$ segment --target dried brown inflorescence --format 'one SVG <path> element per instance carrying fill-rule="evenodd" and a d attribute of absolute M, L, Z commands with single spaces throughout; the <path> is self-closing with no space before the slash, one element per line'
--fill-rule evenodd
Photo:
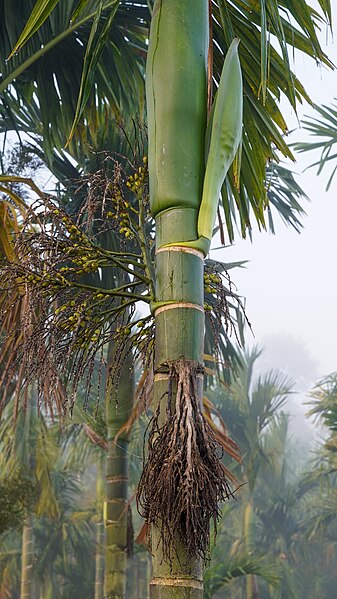
<path fill-rule="evenodd" d="M 208 557 L 210 541 L 210 521 L 213 520 L 215 533 L 218 519 L 220 515 L 219 504 L 229 498 L 232 494 L 221 459 L 222 455 L 222 448 L 215 438 L 214 433 L 202 414 L 198 378 L 202 372 L 202 365 L 193 361 L 182 360 L 169 364 L 169 386 L 167 395 L 161 399 L 160 403 L 150 422 L 149 429 L 148 454 L 137 492 L 137 506 L 148 525 L 148 532 L 154 525 L 159 531 L 163 558 L 172 564 L 175 556 L 179 555 L 179 545 L 183 545 L 186 552 L 186 558 L 199 556 L 204 559 Z M 164 424 L 160 424 L 163 412 L 162 402 L 166 402 L 166 419 Z M 150 549 L 152 541 L 150 532 L 149 539 Z"/>
<path fill-rule="evenodd" d="M 18 394 L 23 397 L 29 384 L 36 380 L 40 399 L 51 408 L 58 396 L 57 410 L 63 412 L 71 409 L 80 385 L 86 403 L 93 383 L 96 388 L 98 401 L 107 388 L 115 392 L 121 367 L 132 338 L 133 357 L 143 359 L 145 365 L 150 358 L 153 339 L 153 327 L 151 314 L 140 319 L 135 317 L 137 302 L 151 302 L 151 274 L 151 260 L 151 226 L 148 203 L 146 160 L 133 166 L 132 174 L 128 175 L 116 161 L 108 156 L 109 176 L 104 165 L 101 170 L 76 185 L 81 194 L 85 186 L 87 195 L 83 200 L 81 209 L 74 217 L 62 209 L 55 198 L 43 197 L 29 208 L 15 243 L 15 257 L 10 261 L 3 261 L 0 267 L 0 326 L 3 370 L 0 374 L 1 400 L 0 409 L 15 385 Z M 107 368 L 107 347 L 111 342 L 117 345 L 114 363 Z M 145 233 L 148 237 L 147 252 L 143 250 Z"/>

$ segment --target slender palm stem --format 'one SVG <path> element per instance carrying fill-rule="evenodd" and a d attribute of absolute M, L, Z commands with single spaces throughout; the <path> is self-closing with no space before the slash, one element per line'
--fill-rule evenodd
<path fill-rule="evenodd" d="M 243 515 L 243 532 L 245 547 L 247 551 L 251 550 L 254 541 L 253 520 L 253 501 L 252 497 L 249 497 L 245 505 Z M 255 594 L 254 590 L 255 586 L 254 576 L 248 575 L 246 578 L 246 599 L 254 599 Z"/>
<path fill-rule="evenodd" d="M 125 358 L 120 375 L 120 380 L 116 399 L 112 398 L 107 393 L 106 404 L 106 420 L 108 432 L 108 453 L 107 458 L 105 518 L 106 541 L 105 560 L 104 599 L 125 599 L 128 534 L 128 477 L 129 459 L 128 448 L 130 437 L 130 433 L 126 431 L 122 432 L 116 440 L 117 433 L 129 418 L 132 407 L 134 390 L 133 385 L 134 379 L 132 369 L 132 354 L 129 350 Z M 111 365 L 116 357 L 116 347 L 110 343 L 108 361 Z"/>
<path fill-rule="evenodd" d="M 33 555 L 33 539 L 32 518 L 31 514 L 27 513 L 23 527 L 22 540 L 22 553 L 21 576 L 20 599 L 32 599 L 32 577 Z"/>
<path fill-rule="evenodd" d="M 150 201 L 152 213 L 156 218 L 156 251 L 155 328 L 155 352 L 154 401 L 160 410 L 158 420 L 159 430 L 167 421 L 170 409 L 165 398 L 172 396 L 172 412 L 174 412 L 172 387 L 171 364 L 186 364 L 200 365 L 202 371 L 204 326 L 203 293 L 203 253 L 181 245 L 198 238 L 197 221 L 202 189 L 207 98 L 208 4 L 206 0 L 194 1 L 191 14 L 189 2 L 174 0 L 169 3 L 158 0 L 155 4 L 151 27 L 146 82 L 149 129 L 149 159 Z M 150 590 L 150 599 L 202 599 L 203 593 L 202 571 L 203 565 L 200 558 L 189 555 L 186 545 L 186 539 L 182 539 L 179 532 L 171 529 L 171 542 L 165 546 L 167 536 L 156 525 L 152 531 L 153 569 Z M 196 404 L 202 401 L 202 374 L 194 385 L 193 393 Z M 165 485 L 171 485 L 163 475 L 161 482 L 153 480 L 153 484 L 161 485 L 165 494 Z M 187 449 L 187 469 L 194 468 Z M 193 428 L 192 419 L 188 418 L 187 428 Z M 153 455 L 152 467 L 156 468 L 156 456 Z M 171 527 L 171 516 L 166 523 Z M 187 405 L 182 398 L 184 411 Z"/>
<path fill-rule="evenodd" d="M 203 255 L 195 250 L 191 251 L 185 248 L 169 247 L 163 251 L 159 248 L 157 255 L 157 281 L 156 298 L 158 302 L 175 301 L 175 302 L 157 310 L 155 315 L 156 329 L 154 396 L 155 403 L 161 402 L 163 406 L 160 417 L 162 424 L 167 419 L 166 408 L 163 398 L 168 394 L 169 376 L 165 372 L 167 364 L 182 358 L 202 363 L 204 326 L 203 299 Z M 199 558 L 191 559 L 187 554 L 181 539 L 176 539 L 176 554 L 171 564 L 164 559 L 158 541 L 159 530 L 153 529 L 153 576 L 150 585 L 150 599 L 203 599 L 202 562 Z M 165 223 L 165 215 L 161 216 L 159 243 L 167 241 L 163 236 L 176 229 L 175 225 L 171 230 L 172 214 L 168 217 L 170 221 Z M 198 390 L 200 403 L 202 398 L 202 376 L 199 381 Z M 178 210 L 177 219 L 182 218 Z"/>
<path fill-rule="evenodd" d="M 99 520 L 96 524 L 96 545 L 95 568 L 95 599 L 103 599 L 104 583 L 104 533 L 103 510 L 104 486 L 103 459 L 104 454 L 100 454 L 97 465 L 96 493 L 98 508 Z"/>

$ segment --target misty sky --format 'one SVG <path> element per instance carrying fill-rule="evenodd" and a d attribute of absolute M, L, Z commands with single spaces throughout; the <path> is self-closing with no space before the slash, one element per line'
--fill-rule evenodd
<path fill-rule="evenodd" d="M 337 250 L 337 173 L 328 193 L 324 190 L 331 170 L 330 166 L 317 178 L 315 168 L 303 173 L 306 166 L 316 159 L 317 154 L 309 156 L 299 155 L 293 169 L 298 174 L 297 180 L 310 198 L 310 203 L 305 203 L 304 208 L 307 214 L 303 221 L 304 228 L 300 234 L 278 221 L 275 236 L 264 232 L 255 234 L 252 241 L 237 241 L 233 247 L 212 253 L 222 261 L 250 260 L 245 269 L 230 271 L 240 294 L 246 297 L 246 307 L 248 316 L 253 325 L 255 339 L 247 332 L 249 343 L 257 342 L 262 345 L 271 343 L 273 354 L 276 358 L 277 337 L 281 334 L 279 363 L 273 366 L 282 368 L 287 358 L 285 348 L 289 340 L 289 360 L 303 359 L 303 375 L 315 381 L 321 377 L 337 369 L 337 270 L 336 266 Z M 294 70 L 314 102 L 321 104 L 331 104 L 337 95 L 337 71 L 331 72 L 317 67 L 313 61 L 298 55 L 295 59 Z M 324 30 L 323 46 L 332 61 L 337 65 L 337 47 Z M 286 103 L 281 104 L 290 130 L 298 127 L 296 116 Z M 308 133 L 298 129 L 292 136 L 293 141 L 308 138 Z M 299 117 L 314 113 L 310 106 L 305 105 L 299 109 Z M 295 355 L 302 352 L 302 356 Z"/>

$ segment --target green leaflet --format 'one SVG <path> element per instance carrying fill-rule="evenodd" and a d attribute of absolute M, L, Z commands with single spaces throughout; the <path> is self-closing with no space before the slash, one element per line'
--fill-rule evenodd
<path fill-rule="evenodd" d="M 226 55 L 215 103 L 210 145 L 205 174 L 202 197 L 199 211 L 198 224 L 198 236 L 211 240 L 213 231 L 221 188 L 225 179 L 227 172 L 233 161 L 241 140 L 243 103 L 242 78 L 238 52 L 239 39 L 234 39 Z"/>
<path fill-rule="evenodd" d="M 109 32 L 119 5 L 119 0 L 115 0 L 102 28 L 98 29 L 101 18 L 103 7 L 103 0 L 100 0 L 93 22 L 86 49 L 80 87 L 77 103 L 75 115 L 66 145 L 68 145 L 72 137 L 82 115 L 93 87 L 95 71 L 101 55 L 107 43 Z"/>
<path fill-rule="evenodd" d="M 33 9 L 24 29 L 15 46 L 11 53 L 9 58 L 19 51 L 23 45 L 27 42 L 34 33 L 38 30 L 48 17 L 55 7 L 59 0 L 37 0 L 37 1 Z"/>

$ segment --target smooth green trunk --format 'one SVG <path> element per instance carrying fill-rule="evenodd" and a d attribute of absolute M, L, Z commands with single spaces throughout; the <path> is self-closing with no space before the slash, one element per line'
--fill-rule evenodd
<path fill-rule="evenodd" d="M 164 423 L 166 416 L 167 394 L 170 387 L 168 369 L 173 362 L 186 362 L 186 369 L 192 361 L 202 364 L 204 336 L 203 279 L 204 254 L 180 245 L 198 239 L 197 225 L 205 166 L 205 137 L 207 105 L 208 4 L 208 0 L 156 0 L 151 25 L 146 77 L 147 111 L 148 119 L 150 204 L 152 213 L 156 220 L 156 286 L 154 308 L 155 316 L 154 405 L 161 405 L 160 422 Z M 152 533 L 153 568 L 149 594 L 151 599 L 203 599 L 203 564 L 201 559 L 188 556 L 184 544 L 177 534 L 174 545 L 173 563 L 163 554 L 158 531 L 154 526 Z M 202 375 L 198 383 L 198 401 L 202 401 Z"/>
<path fill-rule="evenodd" d="M 245 548 L 249 552 L 254 543 L 253 515 L 253 502 L 252 498 L 248 498 L 244 508 L 243 521 L 243 532 Z M 245 583 L 246 583 L 246 599 L 255 599 L 255 579 L 253 575 L 247 575 Z"/>
<path fill-rule="evenodd" d="M 148 560 L 145 558 L 138 560 L 138 595 L 137 599 L 147 599 L 148 597 L 149 582 L 148 579 Z"/>
<path fill-rule="evenodd" d="M 126 595 L 127 599 L 148 599 L 149 595 L 149 568 L 150 562 L 148 554 L 141 553 L 137 553 L 128 561 L 127 578 L 127 588 Z"/>
<path fill-rule="evenodd" d="M 106 404 L 106 421 L 108 432 L 108 448 L 106 478 L 106 497 L 104 513 L 106 542 L 105 557 L 104 599 L 125 599 L 127 554 L 128 528 L 128 478 L 129 458 L 128 449 L 130 433 L 124 432 L 118 436 L 116 443 L 115 436 L 128 419 L 132 410 L 134 389 L 134 381 L 132 365 L 132 355 L 130 350 L 126 356 L 122 367 L 117 395 L 116 399 L 107 397 Z M 109 353 L 109 362 L 114 361 L 114 350 L 111 346 Z"/>
<path fill-rule="evenodd" d="M 192 360 L 202 363 L 203 355 L 204 322 L 203 301 L 203 255 L 199 252 L 178 246 L 166 247 L 158 247 L 156 259 L 157 266 L 156 301 L 162 304 L 155 312 L 155 328 L 156 332 L 155 349 L 154 404 L 163 400 L 168 389 L 167 363 L 178 360 Z M 163 559 L 160 542 L 158 546 L 158 531 L 153 529 L 153 558 L 152 579 L 150 585 L 150 599 L 203 599 L 203 565 L 202 560 L 188 556 L 181 540 L 177 539 L 178 550 L 172 565 Z M 175 216 L 173 211 L 161 213 L 159 227 L 159 243 L 166 244 L 179 224 L 181 215 L 177 209 Z M 201 403 L 202 397 L 202 375 L 198 386 Z M 161 416 L 162 421 L 166 418 L 165 399 Z"/>
<path fill-rule="evenodd" d="M 43 599 L 54 599 L 55 594 L 54 591 L 54 586 L 51 580 L 47 584 L 43 597 Z"/>
<path fill-rule="evenodd" d="M 98 508 L 99 520 L 96 524 L 96 545 L 95 568 L 95 599 L 103 599 L 104 594 L 104 537 L 105 539 L 104 531 L 103 510 L 104 490 L 105 486 L 104 483 L 103 462 L 104 454 L 102 454 L 98 461 L 97 468 L 96 489 L 96 493 Z"/>
<path fill-rule="evenodd" d="M 32 599 L 32 586 L 33 582 L 32 578 L 33 556 L 33 541 L 32 518 L 31 514 L 27 514 L 23 527 L 22 540 L 22 550 L 21 573 L 20 599 Z"/>
<path fill-rule="evenodd" d="M 201 198 L 205 165 L 204 151 L 207 109 L 207 66 L 208 40 L 208 0 L 156 0 L 151 23 L 149 47 L 146 72 L 146 88 L 149 143 L 149 167 L 151 212 L 156 216 L 164 210 L 179 207 L 194 208 L 198 210 Z"/>
<path fill-rule="evenodd" d="M 104 554 L 103 550 L 104 544 L 104 523 L 99 521 L 96 525 L 96 545 L 95 568 L 95 599 L 103 599 L 104 583 Z"/>

